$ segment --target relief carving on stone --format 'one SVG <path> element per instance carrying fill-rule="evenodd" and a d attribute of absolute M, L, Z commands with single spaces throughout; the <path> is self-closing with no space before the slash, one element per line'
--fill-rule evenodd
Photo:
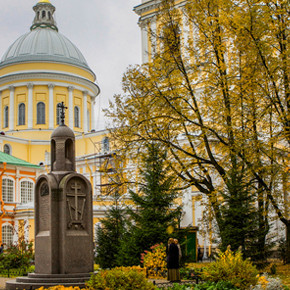
<path fill-rule="evenodd" d="M 68 225 L 67 223 L 68 229 L 72 229 L 77 230 L 85 229 L 84 216 L 86 200 L 86 194 L 83 187 L 81 182 L 74 180 L 73 182 L 68 185 L 66 197 L 67 201 L 68 215 Z"/>
<path fill-rule="evenodd" d="M 49 188 L 47 182 L 43 182 L 40 187 L 40 196 L 44 196 L 49 195 Z"/>

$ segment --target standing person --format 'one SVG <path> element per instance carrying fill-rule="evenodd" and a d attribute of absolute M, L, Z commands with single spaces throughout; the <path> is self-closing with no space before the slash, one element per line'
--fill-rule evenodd
<path fill-rule="evenodd" d="M 4 251 L 4 246 L 5 245 L 1 244 L 0 249 L 0 253 L 1 255 Z"/>
<path fill-rule="evenodd" d="M 182 254 L 181 247 L 178 241 L 178 239 L 174 239 L 174 243 L 177 245 L 179 253 L 179 263 L 181 260 Z"/>
<path fill-rule="evenodd" d="M 175 282 L 180 281 L 179 264 L 179 253 L 178 246 L 175 244 L 174 239 L 170 238 L 168 244 L 167 265 L 168 272 L 167 275 L 167 280 L 171 282 Z"/>

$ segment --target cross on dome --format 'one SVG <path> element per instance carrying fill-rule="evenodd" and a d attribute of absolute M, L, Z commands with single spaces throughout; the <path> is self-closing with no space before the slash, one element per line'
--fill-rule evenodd
<path fill-rule="evenodd" d="M 69 108 L 65 106 L 63 101 L 61 104 L 60 102 L 57 106 L 59 109 L 60 107 L 60 124 L 61 126 L 65 125 L 65 109 L 67 109 Z"/>

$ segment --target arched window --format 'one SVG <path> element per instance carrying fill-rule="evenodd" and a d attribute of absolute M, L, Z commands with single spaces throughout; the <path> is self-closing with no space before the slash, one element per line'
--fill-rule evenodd
<path fill-rule="evenodd" d="M 5 144 L 4 147 L 4 153 L 11 155 L 11 146 L 7 144 Z"/>
<path fill-rule="evenodd" d="M 51 14 L 49 10 L 48 13 L 48 19 L 51 20 Z"/>
<path fill-rule="evenodd" d="M 21 203 L 28 203 L 33 201 L 33 193 L 34 183 L 30 181 L 22 181 L 21 184 Z"/>
<path fill-rule="evenodd" d="M 90 112 L 91 111 L 87 110 L 87 130 L 90 131 Z"/>
<path fill-rule="evenodd" d="M 2 243 L 7 247 L 11 246 L 13 242 L 13 229 L 12 225 L 7 225 L 7 224 L 2 226 Z"/>
<path fill-rule="evenodd" d="M 43 102 L 39 102 L 38 104 L 37 102 L 37 124 L 45 124 L 45 104 Z"/>
<path fill-rule="evenodd" d="M 75 105 L 74 112 L 74 126 L 76 127 L 80 127 L 79 116 L 79 108 L 76 106 Z"/>
<path fill-rule="evenodd" d="M 61 103 L 58 103 L 56 107 L 56 122 L 58 126 L 60 123 L 61 108 L 58 106 L 62 104 Z"/>
<path fill-rule="evenodd" d="M 3 178 L 2 183 L 2 198 L 4 202 L 13 202 L 14 200 L 14 181 L 10 179 L 6 178 Z"/>
<path fill-rule="evenodd" d="M 18 125 L 25 125 L 25 105 L 26 104 L 22 103 L 20 105 L 19 103 L 18 112 Z"/>
<path fill-rule="evenodd" d="M 42 14 L 42 18 L 45 18 L 46 14 L 46 13 L 43 9 Z"/>
<path fill-rule="evenodd" d="M 37 20 L 39 20 L 40 12 L 38 10 L 37 15 Z"/>
<path fill-rule="evenodd" d="M 108 153 L 110 150 L 110 144 L 109 139 L 108 137 L 104 137 L 102 140 L 102 149 L 103 153 Z"/>
<path fill-rule="evenodd" d="M 9 108 L 10 107 L 6 106 L 4 108 L 4 128 L 7 128 L 9 124 Z"/>

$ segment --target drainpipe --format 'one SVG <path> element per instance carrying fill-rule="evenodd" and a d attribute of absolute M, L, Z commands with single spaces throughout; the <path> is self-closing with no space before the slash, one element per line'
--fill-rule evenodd
<path fill-rule="evenodd" d="M 7 163 L 5 162 L 3 162 L 3 169 L 1 173 L 0 174 L 0 200 L 1 208 L 0 223 L 1 229 L 2 227 L 2 219 L 5 214 L 4 204 L 2 194 L 2 177 L 3 175 L 6 171 L 6 167 Z M 2 242 L 2 229 L 0 232 L 0 239 Z"/>

